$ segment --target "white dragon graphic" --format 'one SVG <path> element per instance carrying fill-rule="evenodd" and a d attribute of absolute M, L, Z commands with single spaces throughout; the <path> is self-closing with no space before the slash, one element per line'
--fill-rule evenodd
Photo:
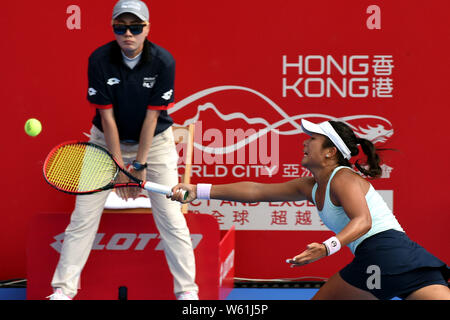
<path fill-rule="evenodd" d="M 228 86 L 218 86 L 203 90 L 191 95 L 176 103 L 174 107 L 169 110 L 169 114 L 173 114 L 200 99 L 217 92 L 232 90 L 237 90 L 251 93 L 263 100 L 274 110 L 281 116 L 281 120 L 272 123 L 261 117 L 249 118 L 244 113 L 236 112 L 226 114 L 220 111 L 213 103 L 209 102 L 197 106 L 197 110 L 196 114 L 188 119 L 185 119 L 183 123 L 176 123 L 183 127 L 200 120 L 202 112 L 211 109 L 224 121 L 239 119 L 246 121 L 250 125 L 258 124 L 266 126 L 248 137 L 231 145 L 222 147 L 214 147 L 204 146 L 198 143 L 194 144 L 195 147 L 205 152 L 217 154 L 226 154 L 238 150 L 246 145 L 272 131 L 280 135 L 295 135 L 303 133 L 300 124 L 300 119 L 313 118 L 323 118 L 323 121 L 332 120 L 342 121 L 351 127 L 360 138 L 364 138 L 376 143 L 383 143 L 394 134 L 390 121 L 385 118 L 374 115 L 355 115 L 337 118 L 329 115 L 316 113 L 305 114 L 301 114 L 290 116 L 279 106 L 273 101 L 262 93 L 247 87 L 226 85 Z M 366 128 L 353 125 L 351 121 L 365 119 L 377 120 L 382 123 L 375 126 L 366 125 Z M 280 127 L 289 123 L 293 128 L 284 131 L 277 129 Z"/>

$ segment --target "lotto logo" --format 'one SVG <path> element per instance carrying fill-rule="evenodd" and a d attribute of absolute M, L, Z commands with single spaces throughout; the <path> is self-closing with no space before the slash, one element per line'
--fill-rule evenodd
<path fill-rule="evenodd" d="M 173 90 L 172 89 L 166 92 L 162 95 L 162 98 L 166 100 L 170 100 L 171 97 L 173 93 Z"/>
<path fill-rule="evenodd" d="M 120 83 L 120 79 L 114 78 L 110 78 L 109 80 L 108 78 L 107 84 L 111 86 L 115 85 Z"/>
<path fill-rule="evenodd" d="M 88 93 L 90 97 L 91 96 L 96 95 L 97 91 L 93 88 L 92 87 L 88 89 Z"/>
<path fill-rule="evenodd" d="M 128 250 L 141 251 L 145 249 L 150 245 L 153 245 L 153 250 L 157 251 L 164 250 L 164 243 L 158 233 L 116 233 L 110 236 L 104 233 L 97 233 L 93 245 L 92 250 L 111 250 L 120 251 Z M 53 237 L 56 241 L 49 245 L 59 253 L 61 252 L 65 234 L 61 233 Z M 203 238 L 203 234 L 191 234 L 191 238 L 193 249 L 195 249 Z"/>

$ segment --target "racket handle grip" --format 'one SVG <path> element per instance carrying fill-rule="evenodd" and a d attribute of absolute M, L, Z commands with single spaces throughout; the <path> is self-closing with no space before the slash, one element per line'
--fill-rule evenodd
<path fill-rule="evenodd" d="M 164 194 L 168 196 L 172 196 L 172 194 L 171 187 L 147 181 L 143 184 L 143 188 L 146 190 L 153 192 Z M 186 199 L 188 195 L 188 192 L 182 189 L 183 199 Z"/>

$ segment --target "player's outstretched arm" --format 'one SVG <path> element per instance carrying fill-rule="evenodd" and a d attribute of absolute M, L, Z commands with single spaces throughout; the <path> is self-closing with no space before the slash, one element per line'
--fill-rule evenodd
<path fill-rule="evenodd" d="M 311 200 L 311 191 L 315 180 L 311 177 L 305 177 L 292 180 L 282 183 L 276 183 L 270 184 L 266 183 L 246 182 L 240 182 L 228 184 L 224 184 L 212 185 L 209 191 L 209 199 L 225 200 L 229 201 L 248 202 L 265 202 L 288 201 L 292 201 Z M 199 185 L 185 184 L 177 184 L 172 190 L 174 194 L 171 199 L 185 203 L 190 202 L 197 198 Z M 190 193 L 187 198 L 183 201 L 180 190 L 184 190 Z"/>

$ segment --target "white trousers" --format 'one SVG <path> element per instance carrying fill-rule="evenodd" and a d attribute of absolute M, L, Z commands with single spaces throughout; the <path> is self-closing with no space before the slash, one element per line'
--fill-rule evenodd
<path fill-rule="evenodd" d="M 67 226 L 60 256 L 51 284 L 53 288 L 61 288 L 66 295 L 74 297 L 78 290 L 81 272 L 87 260 L 93 245 L 106 200 L 110 191 L 105 191 L 93 194 L 76 196 L 75 210 L 71 214 L 70 224 Z M 189 231 L 179 203 L 166 199 L 165 195 L 149 192 L 154 220 L 164 244 L 164 249 L 167 262 L 174 279 L 174 293 L 176 294 L 187 291 L 199 291 L 195 281 L 195 260 Z M 148 165 L 147 172 L 147 180 L 169 186 L 175 186 L 178 182 L 177 162 L 178 156 L 176 151 L 172 129 L 170 128 L 155 136 L 147 160 Z M 121 144 L 121 152 L 125 163 L 131 163 L 136 157 L 138 145 L 127 145 Z M 94 125 L 91 130 L 90 142 L 106 147 L 104 136 Z"/>

